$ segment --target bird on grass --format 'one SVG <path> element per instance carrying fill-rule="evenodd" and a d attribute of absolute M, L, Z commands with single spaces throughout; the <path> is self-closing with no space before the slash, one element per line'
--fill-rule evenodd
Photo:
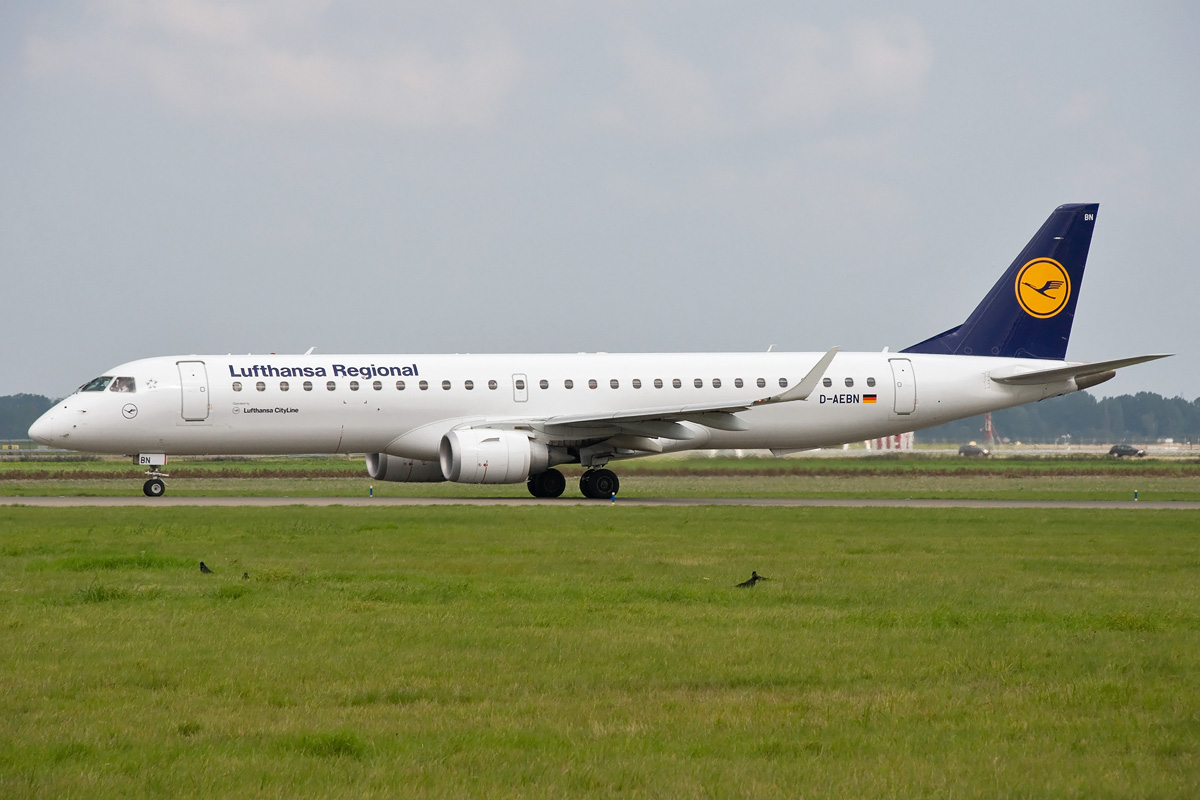
<path fill-rule="evenodd" d="M 745 581 L 735 585 L 739 588 L 753 588 L 757 582 L 762 581 L 769 580 L 768 578 L 759 575 L 756 571 L 752 571 L 751 577 Z"/>
<path fill-rule="evenodd" d="M 248 573 L 249 572 L 244 572 L 242 577 L 241 579 L 245 581 L 250 579 Z"/>
<path fill-rule="evenodd" d="M 200 570 L 202 574 L 213 574 L 213 572 L 202 560 L 200 563 Z"/>

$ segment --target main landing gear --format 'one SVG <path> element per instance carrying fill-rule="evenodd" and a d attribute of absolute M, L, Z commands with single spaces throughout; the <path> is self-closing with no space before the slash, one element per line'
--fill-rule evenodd
<path fill-rule="evenodd" d="M 603 468 L 589 469 L 581 476 L 579 484 L 582 494 L 586 497 L 593 499 L 611 499 L 619 490 L 619 480 L 616 474 L 610 470 Z"/>
<path fill-rule="evenodd" d="M 619 489 L 619 480 L 616 474 L 607 469 L 588 469 L 581 477 L 579 482 L 580 490 L 585 497 L 592 499 L 611 499 Z M 531 495 L 538 498 L 556 498 L 562 495 L 566 486 L 566 479 L 557 469 L 552 469 L 530 476 L 527 482 L 527 487 Z"/>
<path fill-rule="evenodd" d="M 530 476 L 527 482 L 527 487 L 531 495 L 538 498 L 557 498 L 565 491 L 566 480 L 562 473 L 554 469 L 549 470 Z"/>

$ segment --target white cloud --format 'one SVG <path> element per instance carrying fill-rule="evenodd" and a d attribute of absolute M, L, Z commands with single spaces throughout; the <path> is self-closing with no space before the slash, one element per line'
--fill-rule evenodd
<path fill-rule="evenodd" d="M 594 114 L 597 121 L 625 129 L 647 128 L 662 134 L 740 134 L 774 128 L 819 127 L 846 113 L 894 114 L 920 103 L 933 62 L 933 48 L 922 28 L 907 19 L 893 18 L 855 23 L 834 31 L 803 23 L 730 30 L 721 36 L 715 48 L 690 57 L 642 34 L 631 36 L 616 56 L 625 80 Z"/>
<path fill-rule="evenodd" d="M 97 25 L 70 36 L 30 36 L 26 50 L 28 71 L 38 77 L 55 76 L 148 88 L 165 103 L 196 116 L 232 116 L 261 121 L 287 121 L 330 118 L 377 122 L 401 128 L 430 128 L 487 125 L 498 114 L 522 69 L 521 55 L 503 37 L 488 33 L 466 34 L 455 44 L 436 49 L 413 38 L 366 43 L 351 39 L 333 47 L 324 33 L 326 2 L 283 2 L 227 3 L 199 0 L 156 2 L 149 0 L 102 0 L 95 5 Z"/>
<path fill-rule="evenodd" d="M 1074 91 L 1059 109 L 1055 117 L 1055 121 L 1064 128 L 1078 127 L 1087 125 L 1098 119 L 1105 109 L 1107 102 L 1106 93 L 1102 90 Z"/>

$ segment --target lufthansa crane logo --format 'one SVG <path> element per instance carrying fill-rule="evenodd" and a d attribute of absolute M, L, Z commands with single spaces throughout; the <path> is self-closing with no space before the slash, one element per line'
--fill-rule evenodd
<path fill-rule="evenodd" d="M 1023 266 L 1016 277 L 1015 291 L 1018 302 L 1024 311 L 1034 317 L 1044 319 L 1054 317 L 1065 307 L 1070 297 L 1071 291 L 1070 277 L 1062 265 L 1050 258 L 1039 258 L 1030 261 Z"/>

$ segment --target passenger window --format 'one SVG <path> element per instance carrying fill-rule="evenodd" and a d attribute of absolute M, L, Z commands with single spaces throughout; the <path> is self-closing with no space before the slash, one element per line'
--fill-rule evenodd
<path fill-rule="evenodd" d="M 451 386 L 451 382 L 448 380 L 444 380 L 440 383 L 443 390 L 450 390 Z"/>
<path fill-rule="evenodd" d="M 876 386 L 876 382 L 874 378 L 873 377 L 869 377 L 866 382 L 868 387 L 872 387 L 872 388 Z"/>
<path fill-rule="evenodd" d="M 599 385 L 595 379 L 589 379 L 588 383 L 589 389 L 596 389 Z"/>
<path fill-rule="evenodd" d="M 420 390 L 424 391 L 428 389 L 428 382 L 424 380 L 421 380 L 418 385 Z"/>
<path fill-rule="evenodd" d="M 765 388 L 766 384 L 765 379 L 760 377 L 756 382 L 757 387 L 761 388 Z"/>
<path fill-rule="evenodd" d="M 232 383 L 232 388 L 234 392 L 242 392 L 242 386 L 241 382 L 236 381 Z"/>
<path fill-rule="evenodd" d="M 854 385 L 854 379 L 848 376 L 845 380 L 845 386 L 851 389 Z"/>
<path fill-rule="evenodd" d="M 672 380 L 672 386 L 677 389 L 681 388 L 682 384 L 681 379 L 677 378 Z"/>
<path fill-rule="evenodd" d="M 515 388 L 518 390 L 524 390 L 526 387 L 526 382 L 522 379 L 517 379 L 514 383 Z"/>
<path fill-rule="evenodd" d="M 822 378 L 822 385 L 827 388 L 832 387 L 832 381 L 829 377 Z"/>
<path fill-rule="evenodd" d="M 265 391 L 265 382 L 260 381 L 256 383 L 256 390 L 260 392 Z"/>
<path fill-rule="evenodd" d="M 697 378 L 693 381 L 695 388 L 703 388 L 703 380 L 699 378 Z"/>
<path fill-rule="evenodd" d="M 358 381 L 352 381 L 348 384 L 351 391 L 358 391 L 359 387 Z"/>
<path fill-rule="evenodd" d="M 632 387 L 636 389 L 640 389 L 642 385 L 641 379 L 633 379 L 631 383 Z"/>
<path fill-rule="evenodd" d="M 327 382 L 326 387 L 328 391 L 334 391 L 336 388 L 336 383 L 332 380 Z"/>
<path fill-rule="evenodd" d="M 714 378 L 712 381 L 713 388 L 721 388 L 723 382 L 718 378 Z"/>
<path fill-rule="evenodd" d="M 550 383 L 545 379 L 541 379 L 539 382 L 539 387 L 544 390 L 548 389 Z"/>
<path fill-rule="evenodd" d="M 284 392 L 289 391 L 290 387 L 289 383 L 286 381 L 281 381 L 279 385 L 280 390 Z"/>
<path fill-rule="evenodd" d="M 490 390 L 494 390 L 498 388 L 498 384 L 496 380 L 488 380 L 488 387 Z"/>
<path fill-rule="evenodd" d="M 780 378 L 779 381 L 779 385 L 781 388 L 785 388 L 788 386 L 788 382 L 786 378 Z"/>
<path fill-rule="evenodd" d="M 617 379 L 611 379 L 610 382 L 610 387 L 613 389 L 618 389 L 619 387 L 619 383 Z"/>
<path fill-rule="evenodd" d="M 464 383 L 464 388 L 467 390 L 473 390 L 474 386 L 474 382 L 471 380 L 466 380 Z"/>
<path fill-rule="evenodd" d="M 735 388 L 743 388 L 744 384 L 743 379 L 737 378 L 734 382 Z"/>
<path fill-rule="evenodd" d="M 655 388 L 659 389 L 663 388 L 663 383 L 662 379 L 655 378 L 653 382 Z"/>
<path fill-rule="evenodd" d="M 110 391 L 125 393 L 131 393 L 135 392 L 135 380 L 131 377 L 117 377 L 110 388 Z"/>
<path fill-rule="evenodd" d="M 567 389 L 572 389 L 574 384 L 573 385 L 573 380 L 567 378 L 564 382 L 564 387 Z"/>
<path fill-rule="evenodd" d="M 403 391 L 406 385 L 404 381 L 400 380 L 396 382 L 396 389 L 399 391 Z"/>
<path fill-rule="evenodd" d="M 372 384 L 372 388 L 377 391 L 380 391 L 382 388 L 382 382 L 378 380 L 374 380 Z"/>
<path fill-rule="evenodd" d="M 313 389 L 313 385 L 311 381 L 305 381 L 303 384 L 304 391 L 310 391 Z"/>

